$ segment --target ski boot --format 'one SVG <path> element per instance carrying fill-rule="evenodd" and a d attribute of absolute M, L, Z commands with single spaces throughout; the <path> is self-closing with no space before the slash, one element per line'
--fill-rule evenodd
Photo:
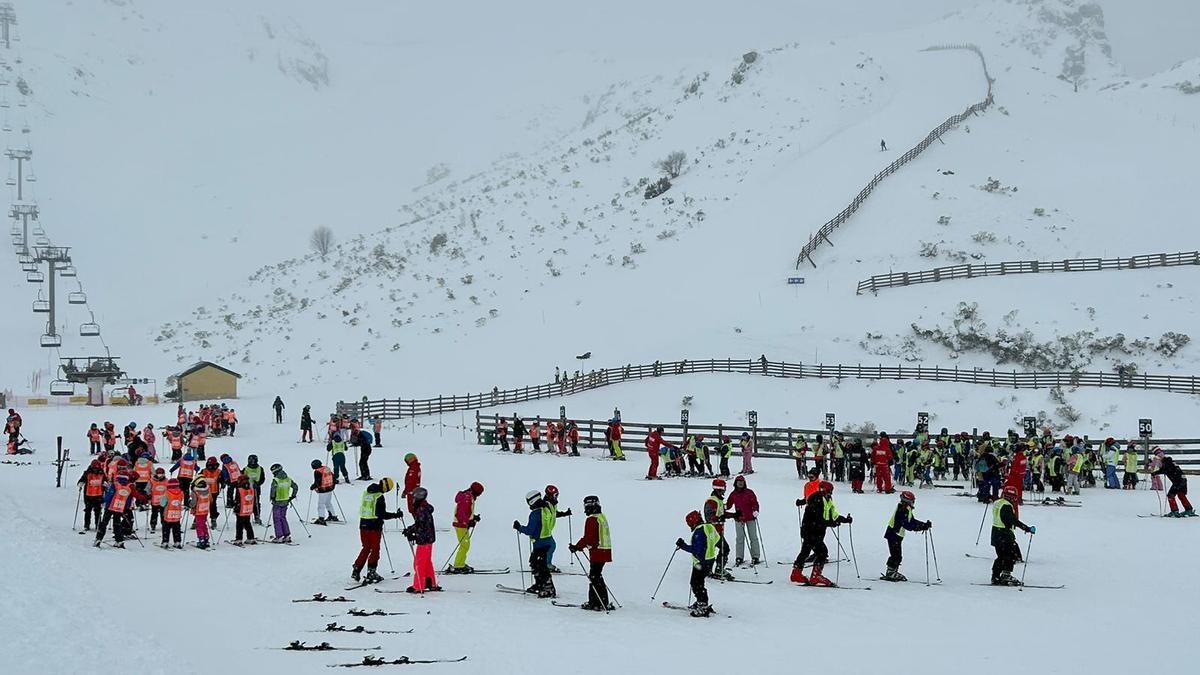
<path fill-rule="evenodd" d="M 210 546 L 209 541 L 206 539 L 197 542 L 196 547 L 200 549 L 208 549 Z"/>
<path fill-rule="evenodd" d="M 701 603 L 697 602 L 689 612 L 690 616 L 700 618 L 710 617 L 713 613 L 712 607 L 707 603 Z"/>
<path fill-rule="evenodd" d="M 549 568 L 550 573 L 555 574 L 561 574 L 562 570 L 556 566 L 552 564 L 548 566 Z"/>
<path fill-rule="evenodd" d="M 885 574 L 880 577 L 882 580 L 894 582 L 903 582 L 908 580 L 903 574 L 899 573 L 898 568 L 894 567 L 889 567 L 885 573 Z"/>
<path fill-rule="evenodd" d="M 735 578 L 728 569 L 723 569 L 717 574 L 717 578 L 726 581 L 733 581 Z"/>
<path fill-rule="evenodd" d="M 750 567 L 755 567 L 761 564 L 761 560 L 757 558 L 752 558 L 750 562 Z"/>
<path fill-rule="evenodd" d="M 116 542 L 111 546 L 114 548 L 124 549 L 125 547 L 124 543 L 122 542 Z"/>
<path fill-rule="evenodd" d="M 833 582 L 822 575 L 823 565 L 815 565 L 811 574 L 808 582 L 810 586 L 821 586 L 830 587 L 835 586 Z"/>
<path fill-rule="evenodd" d="M 1193 508 L 1188 508 L 1182 512 L 1181 517 L 1195 517 L 1196 514 Z"/>
<path fill-rule="evenodd" d="M 282 543 L 292 543 L 292 539 L 290 535 L 286 535 L 281 539 Z"/>
<path fill-rule="evenodd" d="M 465 565 L 461 567 L 452 567 L 447 571 L 452 574 L 473 574 L 475 571 L 473 567 Z"/>
<path fill-rule="evenodd" d="M 418 594 L 423 592 L 421 591 L 420 591 L 414 587 L 410 586 L 405 589 L 405 593 L 412 594 Z"/>
<path fill-rule="evenodd" d="M 324 526 L 328 524 L 325 518 L 319 517 L 312 524 Z"/>
<path fill-rule="evenodd" d="M 162 542 L 158 545 L 163 549 L 168 549 L 169 547 L 169 543 L 167 542 Z"/>
<path fill-rule="evenodd" d="M 175 543 L 173 546 L 174 549 L 181 550 L 183 547 L 182 543 Z"/>
<path fill-rule="evenodd" d="M 327 517 L 326 521 L 329 522 L 340 522 L 339 518 L 336 516 L 332 514 L 331 514 Z"/>
<path fill-rule="evenodd" d="M 282 543 L 282 537 L 275 536 L 270 539 L 270 543 Z"/>
<path fill-rule="evenodd" d="M 1023 584 L 1008 572 L 1003 572 L 998 576 L 993 577 L 991 581 L 991 585 L 1010 586 L 1020 586 Z"/>
<path fill-rule="evenodd" d="M 361 572 L 360 568 L 356 567 L 352 567 L 351 579 L 357 582 L 361 582 Z"/>
<path fill-rule="evenodd" d="M 556 590 L 552 582 L 548 582 L 539 588 L 536 595 L 540 598 L 556 598 Z"/>
<path fill-rule="evenodd" d="M 581 609 L 591 611 L 604 611 L 605 608 L 598 604 L 589 601 L 580 605 Z"/>
<path fill-rule="evenodd" d="M 366 583 L 374 583 L 382 581 L 384 579 L 377 572 L 375 568 L 368 568 L 365 578 Z"/>
<path fill-rule="evenodd" d="M 805 575 L 802 568 L 797 566 L 794 566 L 791 572 L 790 578 L 790 582 L 808 585 L 809 581 Z"/>

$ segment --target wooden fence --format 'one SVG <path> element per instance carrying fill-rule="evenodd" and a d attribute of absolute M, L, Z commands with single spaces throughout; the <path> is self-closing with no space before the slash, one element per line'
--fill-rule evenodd
<path fill-rule="evenodd" d="M 857 194 L 847 207 L 827 222 L 815 234 L 810 234 L 809 240 L 802 248 L 796 260 L 796 268 L 799 269 L 803 261 L 807 259 L 813 267 L 817 267 L 812 258 L 812 252 L 823 242 L 830 243 L 829 236 L 836 228 L 848 221 L 878 185 L 887 177 L 919 155 L 948 131 L 972 116 L 984 111 L 993 104 L 993 80 L 988 71 L 986 61 L 981 50 L 972 44 L 929 47 L 926 51 L 958 49 L 973 51 L 980 60 L 987 83 L 987 97 L 982 101 L 970 106 L 961 113 L 951 116 L 927 135 L 926 137 L 873 177 L 869 183 Z"/>
<path fill-rule="evenodd" d="M 881 289 L 958 279 L 968 279 L 988 276 L 1038 273 L 1141 269 L 1190 265 L 1200 265 L 1200 251 L 1150 254 L 1118 258 L 1086 258 L 1045 261 L 1030 260 L 980 264 L 969 264 L 941 267 L 913 272 L 898 272 L 873 276 L 858 283 L 856 294 L 861 294 L 865 291 L 876 292 Z"/>
<path fill-rule="evenodd" d="M 756 458 L 789 459 L 793 442 L 801 435 L 806 436 L 811 445 L 818 434 L 828 437 L 829 430 L 794 427 L 757 427 L 717 424 L 669 424 L 654 422 L 629 422 L 622 420 L 622 452 L 645 452 L 644 440 L 651 430 L 659 427 L 663 428 L 663 438 L 672 445 L 681 446 L 686 435 L 703 435 L 712 453 L 721 436 L 729 436 L 735 442 L 734 463 L 731 459 L 731 467 L 740 467 L 741 456 L 737 441 L 743 433 L 750 434 L 755 442 Z M 1150 444 L 1144 444 L 1142 439 L 1136 439 L 1139 447 L 1161 447 L 1190 473 L 1200 473 L 1200 439 L 1151 439 Z M 607 449 L 605 434 L 608 420 L 598 420 L 570 418 L 575 421 L 579 430 L 579 448 L 584 449 Z M 500 414 L 483 415 L 477 412 L 475 418 L 475 435 L 477 444 L 486 445 L 494 432 Z M 543 442 L 545 421 L 557 421 L 559 416 L 522 416 L 526 428 L 536 420 L 543 424 Z M 849 432 L 842 432 L 846 439 L 861 438 L 868 449 L 875 435 Z M 912 434 L 897 433 L 888 435 L 894 441 L 912 440 Z M 979 430 L 971 429 L 972 441 L 979 440 Z M 1083 436 L 1086 442 L 1093 438 L 1104 439 L 1106 435 Z M 510 435 L 514 417 L 506 417 Z M 526 438 L 526 448 L 530 447 Z"/>
<path fill-rule="evenodd" d="M 871 380 L 917 380 L 974 384 L 1008 388 L 1103 387 L 1165 391 L 1192 394 L 1200 393 L 1200 377 L 1185 375 L 1123 375 L 1099 372 L 1026 372 L 920 366 L 845 365 L 791 363 L 770 361 L 764 357 L 756 359 L 725 359 L 683 360 L 603 369 L 565 378 L 559 382 L 502 390 L 495 388 L 490 392 L 440 396 L 423 399 L 392 398 L 371 400 L 367 396 L 356 402 L 338 401 L 337 413 L 363 418 L 396 419 L 522 403 L 571 395 L 629 381 L 666 376 L 705 373 L 740 373 L 792 379 L 817 378 L 845 378 Z"/>

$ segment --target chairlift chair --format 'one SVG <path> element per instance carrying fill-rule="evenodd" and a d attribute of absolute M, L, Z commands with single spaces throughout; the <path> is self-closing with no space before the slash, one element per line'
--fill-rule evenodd
<path fill-rule="evenodd" d="M 80 336 L 85 337 L 96 337 L 100 335 L 100 326 L 94 321 L 94 312 L 88 312 L 91 316 L 91 321 L 80 324 L 79 331 Z"/>
<path fill-rule="evenodd" d="M 39 270 L 34 269 L 33 271 L 27 271 L 27 277 L 26 275 L 27 282 L 32 283 L 42 283 L 46 280 L 44 278 L 44 274 Z"/>
<path fill-rule="evenodd" d="M 38 294 L 38 298 L 33 302 L 32 309 L 34 313 L 49 313 L 50 309 L 50 303 L 48 299 L 43 299 L 41 290 L 39 288 Z"/>
<path fill-rule="evenodd" d="M 11 124 L 7 121 L 5 121 L 0 129 L 1 129 L 5 132 L 11 132 L 12 128 Z"/>
<path fill-rule="evenodd" d="M 16 186 L 16 180 L 13 176 L 9 175 L 6 180 L 6 184 L 9 186 Z"/>
<path fill-rule="evenodd" d="M 33 256 L 25 252 L 18 253 L 18 261 L 21 265 L 34 264 L 35 262 Z"/>
<path fill-rule="evenodd" d="M 60 269 L 59 272 L 60 276 L 67 278 L 77 277 L 76 268 L 72 265 L 68 264 Z"/>
<path fill-rule="evenodd" d="M 50 386 L 50 394 L 53 396 L 70 396 L 74 395 L 74 385 L 66 380 L 56 379 L 51 381 Z"/>
<path fill-rule="evenodd" d="M 25 177 L 26 182 L 33 183 L 37 182 L 36 175 L 31 171 Z"/>
<path fill-rule="evenodd" d="M 43 226 L 39 223 L 36 223 L 32 229 L 32 233 L 36 236 L 45 236 L 46 232 Z"/>
<path fill-rule="evenodd" d="M 50 246 L 50 241 L 47 236 L 43 236 L 39 236 L 35 238 L 35 246 Z"/>
<path fill-rule="evenodd" d="M 68 295 L 68 303 L 75 305 L 82 305 L 87 303 L 87 298 L 85 292 L 81 291 L 70 292 Z"/>
<path fill-rule="evenodd" d="M 36 263 L 31 262 L 29 263 L 23 263 L 21 266 L 23 272 L 29 273 L 40 272 Z"/>
<path fill-rule="evenodd" d="M 40 339 L 40 345 L 44 348 L 57 348 L 62 346 L 62 340 L 60 335 L 47 333 L 49 334 L 43 334 Z"/>

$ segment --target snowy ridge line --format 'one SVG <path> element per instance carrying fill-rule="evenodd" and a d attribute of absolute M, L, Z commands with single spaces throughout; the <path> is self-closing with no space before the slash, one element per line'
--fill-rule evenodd
<path fill-rule="evenodd" d="M 1192 265 L 1200 265 L 1200 251 L 1147 254 L 1118 258 L 1082 258 L 1046 261 L 1030 260 L 947 266 L 912 272 L 900 272 L 877 275 L 858 282 L 856 294 L 860 295 L 865 291 L 876 292 L 881 289 L 907 286 L 912 284 L 931 283 L 948 280 L 1014 274 L 1139 269 Z"/>
<path fill-rule="evenodd" d="M 744 433 L 753 434 L 755 441 L 755 457 L 794 459 L 791 454 L 793 441 L 801 435 L 810 438 L 818 434 L 828 434 L 830 430 L 793 427 L 755 427 L 721 424 L 689 423 L 686 427 L 679 424 L 652 422 L 629 422 L 621 420 L 625 440 L 638 438 L 657 428 L 663 428 L 662 438 L 682 447 L 685 435 L 696 435 L 711 438 L 727 435 L 735 438 Z M 1188 473 L 1200 473 L 1200 438 L 1192 439 L 1152 439 L 1151 445 L 1172 446 L 1170 453 Z M 607 449 L 604 432 L 609 420 L 594 420 L 571 417 L 579 429 L 579 448 L 584 449 Z M 486 441 L 488 433 L 495 431 L 500 414 L 481 414 L 476 411 L 475 432 L 477 445 L 489 445 Z M 862 439 L 867 446 L 877 438 L 876 434 L 842 431 L 843 437 Z M 909 441 L 915 438 L 911 431 L 889 432 L 889 437 L 896 442 Z M 541 416 L 519 415 L 527 425 L 534 420 L 557 420 L 558 416 Z M 631 442 L 622 446 L 623 452 L 645 452 L 645 448 Z M 973 443 L 982 439 L 980 429 L 974 428 L 968 432 Z M 1105 438 L 1110 432 L 1081 436 L 1086 441 Z M 1138 472 L 1148 480 L 1148 471 L 1143 467 Z M 554 454 L 548 443 L 542 454 Z M 711 444 L 708 451 L 714 455 L 718 450 Z"/>
<path fill-rule="evenodd" d="M 797 258 L 795 266 L 798 270 L 806 258 L 815 269 L 816 265 L 812 258 L 812 252 L 823 242 L 829 243 L 829 235 L 838 227 L 849 220 L 878 185 L 887 177 L 919 155 L 946 132 L 971 116 L 984 111 L 994 103 L 993 88 L 994 79 L 989 74 L 983 53 L 975 44 L 930 46 L 922 51 L 934 51 L 955 49 L 972 51 L 979 57 L 987 83 L 987 96 L 983 101 L 970 106 L 963 112 L 950 117 L 932 131 L 920 142 L 877 174 L 872 179 L 855 197 L 848 206 L 822 226 L 815 235 L 811 234 L 808 241 L 802 248 Z"/>
<path fill-rule="evenodd" d="M 441 396 L 424 399 L 370 399 L 365 396 L 357 402 L 338 401 L 336 408 L 337 413 L 364 418 L 392 419 L 478 409 L 494 406 L 567 396 L 629 381 L 661 376 L 703 373 L 740 373 L 795 379 L 814 378 L 846 378 L 872 380 L 918 380 L 975 384 L 1009 388 L 1090 387 L 1110 387 L 1165 391 L 1189 394 L 1200 393 L 1200 378 L 1193 375 L 1124 375 L 1116 373 L 1070 371 L 1060 372 L 1027 372 L 919 366 L 883 366 L 771 362 L 763 356 L 757 359 L 727 359 L 685 360 L 601 369 L 550 383 L 505 390 L 495 388 L 489 393 Z"/>

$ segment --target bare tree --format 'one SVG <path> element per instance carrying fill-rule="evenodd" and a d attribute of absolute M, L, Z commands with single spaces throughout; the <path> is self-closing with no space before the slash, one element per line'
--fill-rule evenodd
<path fill-rule="evenodd" d="M 324 261 L 332 249 L 334 244 L 334 236 L 330 227 L 324 225 L 320 225 L 314 229 L 310 237 L 310 245 L 313 250 L 320 255 L 321 259 Z"/>
<path fill-rule="evenodd" d="M 670 178 L 676 178 L 682 173 L 686 160 L 686 154 L 682 151 L 673 151 L 666 158 L 657 162 L 656 167 L 662 171 Z"/>

